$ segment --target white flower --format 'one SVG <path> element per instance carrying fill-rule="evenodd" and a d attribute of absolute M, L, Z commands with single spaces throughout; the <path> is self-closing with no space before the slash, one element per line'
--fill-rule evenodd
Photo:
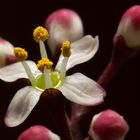
<path fill-rule="evenodd" d="M 0 70 L 0 79 L 7 82 L 12 82 L 18 79 L 23 78 L 28 78 L 31 82 L 31 86 L 27 86 L 17 91 L 17 92 L 13 98 L 8 108 L 5 118 L 5 122 L 7 126 L 12 127 L 16 126 L 22 123 L 28 116 L 37 103 L 39 99 L 41 94 L 45 89 L 50 88 L 56 88 L 61 91 L 64 96 L 69 100 L 78 104 L 85 105 L 94 105 L 98 104 L 102 102 L 105 95 L 105 91 L 96 82 L 91 79 L 80 73 L 76 73 L 72 75 L 68 76 L 66 76 L 66 71 L 76 65 L 87 61 L 93 57 L 98 49 L 99 45 L 99 42 L 98 37 L 93 38 L 92 36 L 88 35 L 77 41 L 71 44 L 71 54 L 69 57 L 65 57 L 61 54 L 57 64 L 54 71 L 51 71 L 51 69 L 44 68 L 44 72 L 42 73 L 38 70 L 36 65 L 34 62 L 30 61 L 23 61 L 12 64 L 1 69 Z M 48 53 L 44 53 L 44 49 L 41 49 L 41 55 L 43 59 L 44 57 Z M 26 52 L 22 53 L 25 59 L 26 57 L 27 59 Z M 40 47 L 44 48 L 44 46 L 41 41 L 40 46 Z M 22 51 L 24 50 L 19 49 L 18 51 Z M 21 56 L 21 52 L 19 53 Z"/>

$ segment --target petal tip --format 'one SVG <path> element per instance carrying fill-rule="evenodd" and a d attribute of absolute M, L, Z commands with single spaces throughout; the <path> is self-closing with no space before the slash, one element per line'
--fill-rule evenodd
<path fill-rule="evenodd" d="M 11 120 L 8 116 L 6 112 L 6 114 L 4 120 L 6 126 L 9 127 L 14 127 L 18 125 L 20 125 L 15 121 Z"/>

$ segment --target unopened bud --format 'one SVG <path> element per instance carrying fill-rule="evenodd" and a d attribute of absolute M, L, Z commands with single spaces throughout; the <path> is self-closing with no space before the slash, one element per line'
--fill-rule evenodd
<path fill-rule="evenodd" d="M 36 126 L 33 126 L 29 128 L 23 132 L 22 132 L 18 138 L 18 140 L 60 140 L 59 136 L 55 134 L 47 128 L 43 126 L 39 125 L 34 125 Z"/>
<path fill-rule="evenodd" d="M 61 45 L 64 41 L 69 40 L 71 42 L 72 42 L 79 39 L 83 36 L 83 26 L 82 21 L 80 17 L 77 13 L 72 10 L 68 9 L 62 9 L 55 11 L 48 16 L 45 22 L 45 26 L 48 30 L 50 35 L 49 36 L 48 40 L 47 40 L 51 51 L 53 55 L 55 54 L 57 49 L 60 50 Z"/>
<path fill-rule="evenodd" d="M 127 47 L 132 48 L 140 49 L 140 5 L 137 5 L 130 7 L 123 15 L 121 19 L 116 33 L 114 39 L 114 44 L 117 44 L 119 40 L 118 38 L 122 38 L 124 41 Z"/>
<path fill-rule="evenodd" d="M 90 127 L 89 132 L 90 137 L 94 140 L 124 140 L 124 138 L 127 133 L 129 129 L 129 127 L 127 123 L 121 115 L 114 111 L 110 110 L 106 110 L 94 116 L 91 123 Z"/>

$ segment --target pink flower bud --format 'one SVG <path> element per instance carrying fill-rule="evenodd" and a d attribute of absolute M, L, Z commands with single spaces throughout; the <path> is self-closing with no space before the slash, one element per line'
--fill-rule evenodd
<path fill-rule="evenodd" d="M 140 49 L 140 5 L 136 5 L 131 7 L 130 7 L 123 15 L 121 19 L 118 27 L 117 32 L 114 39 L 114 44 L 116 44 L 118 40 L 118 37 L 121 38 L 119 37 L 123 38 L 124 41 L 127 47 L 132 48 L 134 48 L 139 47 Z"/>
<path fill-rule="evenodd" d="M 29 128 L 23 132 L 22 132 L 18 138 L 18 140 L 60 140 L 59 136 L 55 134 L 47 128 L 43 126 L 38 125 L 34 125 L 36 126 L 33 126 Z"/>
<path fill-rule="evenodd" d="M 54 54 L 56 50 L 64 41 L 68 40 L 72 42 L 79 39 L 83 36 L 83 26 L 82 21 L 78 14 L 72 10 L 68 9 L 62 9 L 55 11 L 48 16 L 45 22 L 45 27 L 48 29 L 49 33 L 48 43 L 51 50 L 52 54 Z"/>
<path fill-rule="evenodd" d="M 16 59 L 13 52 L 13 48 L 14 48 L 12 44 L 9 42 L 1 38 L 0 39 L 0 67 L 2 67 L 8 64 L 12 63 L 16 61 Z"/>
<path fill-rule="evenodd" d="M 117 112 L 110 110 L 106 110 L 94 116 L 91 123 L 89 131 L 89 134 L 93 140 L 123 140 L 129 129 L 129 127 L 127 123 L 122 116 L 117 113 Z"/>

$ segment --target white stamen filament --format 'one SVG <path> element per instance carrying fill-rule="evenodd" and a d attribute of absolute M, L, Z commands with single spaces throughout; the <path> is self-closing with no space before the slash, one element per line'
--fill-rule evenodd
<path fill-rule="evenodd" d="M 52 88 L 53 86 L 52 87 L 52 83 L 49 73 L 49 68 L 48 70 L 45 66 L 44 70 L 45 82 L 46 88 Z"/>
<path fill-rule="evenodd" d="M 60 75 L 60 79 L 63 80 L 65 78 L 66 74 L 66 68 L 69 57 L 64 57 L 61 65 Z"/>
<path fill-rule="evenodd" d="M 30 69 L 28 65 L 25 61 L 20 62 L 22 63 L 28 76 L 30 81 L 32 85 L 34 85 L 35 79 L 35 78 Z"/>
<path fill-rule="evenodd" d="M 39 44 L 40 48 L 41 58 L 47 58 L 48 57 L 47 54 L 44 42 L 41 40 L 40 39 Z"/>

